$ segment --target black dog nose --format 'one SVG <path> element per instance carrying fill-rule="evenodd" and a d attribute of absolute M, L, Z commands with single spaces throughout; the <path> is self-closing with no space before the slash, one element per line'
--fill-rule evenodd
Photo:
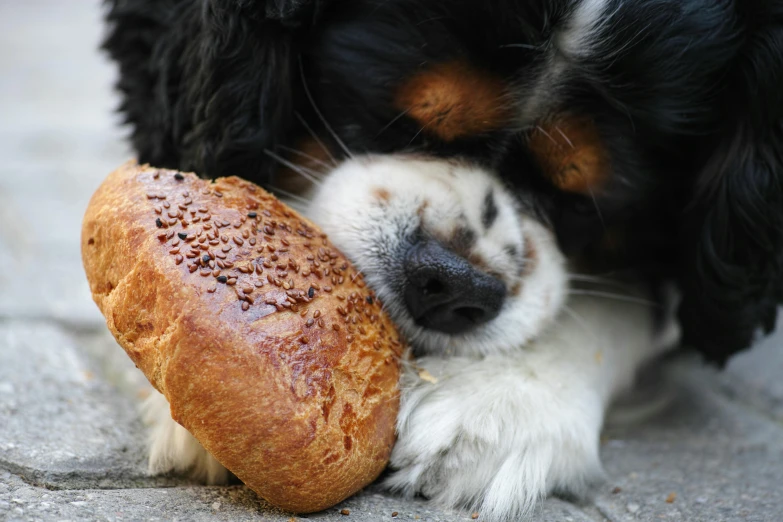
<path fill-rule="evenodd" d="M 407 279 L 404 294 L 407 307 L 416 323 L 423 327 L 451 334 L 463 333 L 496 317 L 501 309 L 506 293 L 505 285 L 499 280 L 476 269 L 466 260 L 434 240 L 423 240 L 413 245 L 406 254 L 404 268 Z"/>

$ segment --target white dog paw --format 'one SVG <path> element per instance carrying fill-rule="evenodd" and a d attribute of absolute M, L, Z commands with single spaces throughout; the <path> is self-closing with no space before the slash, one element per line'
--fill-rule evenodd
<path fill-rule="evenodd" d="M 554 491 L 582 497 L 590 484 L 602 476 L 599 458 L 599 436 L 604 408 L 597 394 L 548 375 L 546 381 L 531 371 L 521 360 L 497 357 L 480 360 L 425 358 L 418 363 L 436 379 L 423 380 L 410 371 L 403 380 L 403 401 L 398 423 L 398 440 L 391 457 L 391 467 L 396 470 L 387 480 L 387 487 L 409 495 L 420 494 L 441 505 L 480 510 L 483 519 L 495 521 L 517 521 L 528 515 L 539 499 Z"/>
<path fill-rule="evenodd" d="M 173 472 L 180 474 L 187 474 L 193 479 L 206 484 L 217 485 L 229 483 L 230 475 L 228 470 L 206 451 L 201 445 L 187 430 L 172 419 L 168 402 L 162 394 L 153 390 L 151 394 L 145 401 L 143 407 L 144 421 L 150 426 L 148 471 L 152 475 Z"/>

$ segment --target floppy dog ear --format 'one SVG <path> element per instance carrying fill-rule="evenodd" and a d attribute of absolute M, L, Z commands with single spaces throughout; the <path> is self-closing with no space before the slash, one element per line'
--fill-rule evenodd
<path fill-rule="evenodd" d="M 104 47 L 120 65 L 119 89 L 124 95 L 122 110 L 133 127 L 132 141 L 141 161 L 164 167 L 192 170 L 204 176 L 213 177 L 234 174 L 262 183 L 268 180 L 271 161 L 264 151 L 284 139 L 293 119 L 294 104 L 299 78 L 297 40 L 313 25 L 326 0 L 108 0 L 107 20 L 110 26 Z"/>
<path fill-rule="evenodd" d="M 269 182 L 270 159 L 264 152 L 285 139 L 293 120 L 295 97 L 299 90 L 298 43 L 299 31 L 310 26 L 323 3 L 313 0 L 206 0 L 202 6 L 200 35 L 186 50 L 183 80 L 185 105 L 190 114 L 192 126 L 182 138 L 184 167 L 210 177 L 226 175 L 239 175 L 260 183 Z"/>
<path fill-rule="evenodd" d="M 721 138 L 694 184 L 692 202 L 686 211 L 681 231 L 682 257 L 681 284 L 683 295 L 680 311 L 685 343 L 701 351 L 707 360 L 722 365 L 733 354 L 750 346 L 759 327 L 768 333 L 775 327 L 778 303 L 783 300 L 783 88 L 783 27 L 755 28 L 747 34 L 747 40 L 727 93 L 726 106 L 732 109 Z"/>

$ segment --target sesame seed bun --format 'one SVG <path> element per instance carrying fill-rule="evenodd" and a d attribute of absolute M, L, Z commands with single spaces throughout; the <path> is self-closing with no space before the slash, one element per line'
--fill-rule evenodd
<path fill-rule="evenodd" d="M 399 361 L 403 348 L 396 330 L 361 276 L 315 226 L 259 187 L 235 177 L 207 181 L 192 175 L 130 163 L 111 174 L 93 195 L 82 224 L 82 256 L 93 297 L 117 341 L 152 383 L 170 402 L 172 415 L 220 462 L 271 504 L 297 513 L 327 509 L 373 481 L 385 467 L 392 447 L 398 404 Z"/>

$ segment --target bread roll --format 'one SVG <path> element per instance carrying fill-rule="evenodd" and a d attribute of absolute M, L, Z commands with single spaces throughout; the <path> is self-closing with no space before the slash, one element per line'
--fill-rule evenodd
<path fill-rule="evenodd" d="M 257 186 L 233 176 L 210 182 L 193 175 L 128 163 L 110 175 L 92 197 L 82 225 L 82 257 L 93 296 L 115 338 L 150 381 L 170 401 L 172 417 L 192 433 L 214 457 L 271 504 L 295 512 L 316 512 L 338 503 L 375 479 L 386 465 L 393 443 L 398 401 L 399 362 L 402 346 L 395 328 L 360 275 L 316 227 Z"/>

